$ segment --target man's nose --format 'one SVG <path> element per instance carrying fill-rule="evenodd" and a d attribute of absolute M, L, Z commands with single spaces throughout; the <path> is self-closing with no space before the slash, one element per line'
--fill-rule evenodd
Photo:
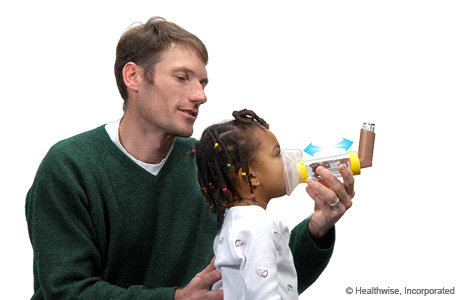
<path fill-rule="evenodd" d="M 189 99 L 191 102 L 195 102 L 199 104 L 203 104 L 203 103 L 207 102 L 207 98 L 205 93 L 204 91 L 204 87 L 200 84 L 202 83 L 197 83 L 196 85 L 195 83 L 191 89 L 191 93 L 189 97 Z"/>

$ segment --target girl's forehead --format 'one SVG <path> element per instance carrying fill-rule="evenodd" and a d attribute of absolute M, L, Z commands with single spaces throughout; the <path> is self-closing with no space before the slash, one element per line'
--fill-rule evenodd
<path fill-rule="evenodd" d="M 266 146 L 272 147 L 277 145 L 279 144 L 277 139 L 275 135 L 268 129 L 260 128 L 259 127 L 254 130 L 254 136 L 259 139 L 260 142 Z"/>

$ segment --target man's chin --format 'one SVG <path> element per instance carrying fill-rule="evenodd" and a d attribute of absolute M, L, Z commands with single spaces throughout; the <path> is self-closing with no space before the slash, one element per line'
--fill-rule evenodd
<path fill-rule="evenodd" d="M 191 136 L 193 134 L 194 130 L 193 126 L 194 124 L 194 122 L 184 122 L 182 119 L 181 122 L 177 122 L 176 121 L 175 126 L 171 127 L 169 133 L 173 135 L 178 137 L 182 137 L 186 138 Z"/>
<path fill-rule="evenodd" d="M 176 136 L 180 137 L 187 138 L 191 136 L 192 136 L 193 132 L 193 127 L 190 129 L 185 129 L 179 130 L 176 134 Z"/>

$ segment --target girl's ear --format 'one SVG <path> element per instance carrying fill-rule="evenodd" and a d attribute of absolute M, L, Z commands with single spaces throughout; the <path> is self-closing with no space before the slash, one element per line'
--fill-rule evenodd
<path fill-rule="evenodd" d="M 238 178 L 240 182 L 241 184 L 241 182 L 246 183 L 248 182 L 248 177 L 245 171 L 244 173 L 241 167 L 238 171 Z"/>
<path fill-rule="evenodd" d="M 254 187 L 259 186 L 260 184 L 260 182 L 258 178 L 254 173 L 250 173 L 249 177 L 251 181 L 251 185 Z"/>
<path fill-rule="evenodd" d="M 254 188 L 255 187 L 260 185 L 260 182 L 256 174 L 251 172 L 250 171 L 249 175 L 245 172 L 240 168 L 238 172 L 239 177 L 240 181 L 244 182 L 246 185 L 248 182 L 248 180 L 251 180 L 251 184 Z"/>

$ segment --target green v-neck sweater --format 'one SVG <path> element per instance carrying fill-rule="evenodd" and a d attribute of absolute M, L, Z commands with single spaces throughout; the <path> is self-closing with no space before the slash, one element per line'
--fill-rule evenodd
<path fill-rule="evenodd" d="M 155 176 L 144 170 L 118 149 L 102 126 L 58 143 L 51 148 L 40 165 L 33 184 L 26 197 L 26 214 L 30 238 L 34 252 L 34 299 L 172 299 L 175 290 L 188 284 L 192 278 L 209 264 L 213 255 L 213 241 L 217 231 L 216 217 L 209 212 L 197 182 L 195 161 L 186 155 L 197 142 L 191 138 L 177 138 L 169 157 L 159 173 Z M 321 273 L 326 266 L 332 253 L 334 241 L 334 230 L 325 238 L 326 249 L 319 248 L 312 240 L 308 232 L 308 218 L 292 231 L 290 245 L 293 253 L 299 280 L 299 291 L 305 290 Z"/>

